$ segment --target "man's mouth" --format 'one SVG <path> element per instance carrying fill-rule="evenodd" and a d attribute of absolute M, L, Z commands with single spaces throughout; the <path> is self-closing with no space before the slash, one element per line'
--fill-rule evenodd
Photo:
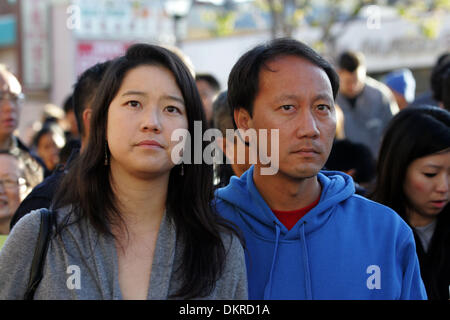
<path fill-rule="evenodd" d="M 0 209 L 4 209 L 2 208 L 8 207 L 8 201 L 6 199 L 2 198 L 0 198 Z"/>
<path fill-rule="evenodd" d="M 293 152 L 293 153 L 305 156 L 314 156 L 320 153 L 317 149 L 308 147 L 304 147 L 306 148 L 301 148 Z"/>
<path fill-rule="evenodd" d="M 14 126 L 16 124 L 16 120 L 12 118 L 9 118 L 2 120 L 3 125 L 6 126 Z"/>

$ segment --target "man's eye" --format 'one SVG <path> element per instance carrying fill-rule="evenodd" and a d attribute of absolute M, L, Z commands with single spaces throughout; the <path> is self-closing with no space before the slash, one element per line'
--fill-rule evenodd
<path fill-rule="evenodd" d="M 328 105 L 322 104 L 321 104 L 317 106 L 317 109 L 320 111 L 330 110 L 331 109 Z"/>
<path fill-rule="evenodd" d="M 292 105 L 285 105 L 281 106 L 281 109 L 287 111 L 289 111 L 293 109 L 295 107 Z"/>
<path fill-rule="evenodd" d="M 22 95 L 18 95 L 8 92 L 0 92 L 0 100 L 8 100 L 15 103 L 21 100 L 22 99 Z"/>
<path fill-rule="evenodd" d="M 13 188 L 17 186 L 18 185 L 18 181 L 17 180 L 7 179 L 3 179 L 5 180 L 0 180 L 0 184 L 3 184 L 4 187 L 9 188 Z"/>

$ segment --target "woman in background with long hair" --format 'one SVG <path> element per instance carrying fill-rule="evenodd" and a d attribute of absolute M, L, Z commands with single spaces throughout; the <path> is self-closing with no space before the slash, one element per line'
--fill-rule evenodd
<path fill-rule="evenodd" d="M 384 136 L 377 165 L 377 182 L 372 198 L 376 201 L 388 206 L 397 212 L 413 229 L 421 271 L 421 275 L 427 291 L 428 298 L 434 300 L 448 300 L 450 288 L 450 207 L 449 203 L 450 159 L 450 112 L 434 107 L 405 108 L 391 120 Z"/>

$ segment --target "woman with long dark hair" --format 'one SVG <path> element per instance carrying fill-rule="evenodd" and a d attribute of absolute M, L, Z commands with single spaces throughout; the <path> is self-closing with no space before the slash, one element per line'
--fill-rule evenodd
<path fill-rule="evenodd" d="M 388 206 L 395 210 L 413 229 L 421 271 L 421 275 L 425 285 L 429 299 L 448 300 L 450 287 L 450 207 L 449 203 L 450 161 L 450 112 L 434 107 L 421 107 L 419 108 L 406 108 L 396 115 L 390 123 L 385 133 L 379 155 L 377 167 L 377 182 L 372 198 L 376 201 Z"/>
<path fill-rule="evenodd" d="M 187 68 L 175 54 L 166 49 L 154 45 L 138 44 L 128 49 L 126 55 L 113 61 L 99 86 L 94 102 L 88 144 L 62 181 L 54 200 L 53 210 L 56 214 L 56 224 L 45 259 L 42 279 L 34 295 L 34 299 L 165 299 L 170 298 L 247 299 L 247 289 L 245 263 L 243 249 L 233 227 L 217 215 L 211 204 L 213 196 L 213 168 L 205 163 L 175 163 L 172 153 L 180 141 L 172 141 L 172 133 L 178 129 L 184 129 L 194 138 L 194 121 L 205 121 L 200 98 L 193 79 Z M 15 227 L 0 255 L 0 299 L 22 299 L 26 287 L 35 245 L 39 230 L 40 212 L 36 211 L 24 217 Z M 184 148 L 194 150 L 194 139 L 186 139 Z"/>

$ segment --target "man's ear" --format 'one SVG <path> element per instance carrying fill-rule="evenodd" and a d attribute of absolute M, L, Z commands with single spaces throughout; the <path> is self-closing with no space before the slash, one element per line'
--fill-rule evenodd
<path fill-rule="evenodd" d="M 238 129 L 247 130 L 250 128 L 253 128 L 253 124 L 252 119 L 249 113 L 246 109 L 242 108 L 240 108 L 234 110 L 234 120 L 236 124 Z"/>

